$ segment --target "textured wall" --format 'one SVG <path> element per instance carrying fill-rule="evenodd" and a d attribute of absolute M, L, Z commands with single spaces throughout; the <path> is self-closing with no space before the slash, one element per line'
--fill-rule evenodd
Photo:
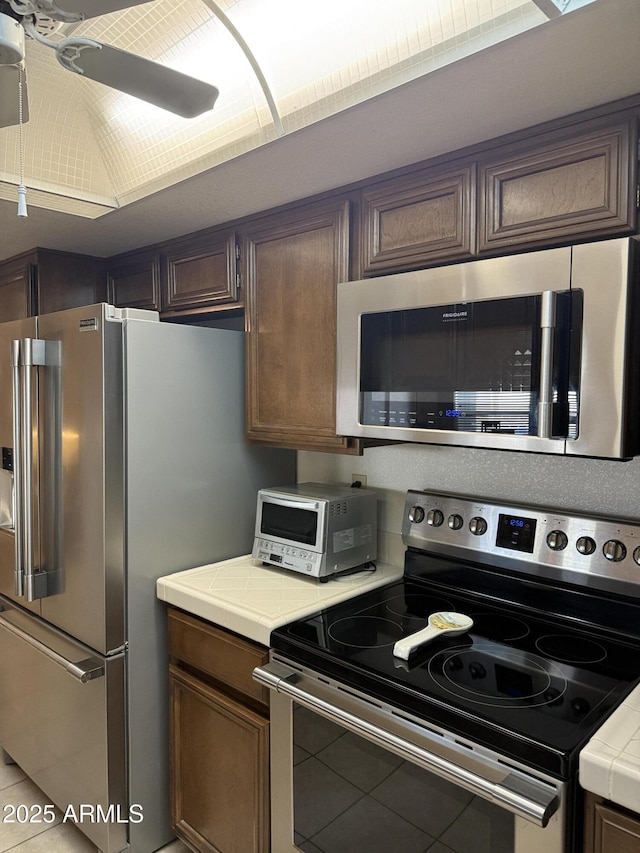
<path fill-rule="evenodd" d="M 579 511 L 640 518 L 640 458 L 625 462 L 584 459 L 566 459 L 540 455 L 450 447 L 403 444 L 367 449 L 362 458 L 307 452 L 298 453 L 298 481 L 350 482 L 353 473 L 367 475 L 367 487 L 379 490 L 379 524 L 381 533 L 381 558 L 396 562 L 401 559 L 402 547 L 399 537 L 406 489 L 430 488 L 510 501 L 516 501 Z"/>

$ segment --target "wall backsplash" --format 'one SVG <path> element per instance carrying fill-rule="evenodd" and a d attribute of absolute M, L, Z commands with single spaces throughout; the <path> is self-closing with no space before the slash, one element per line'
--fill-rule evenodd
<path fill-rule="evenodd" d="M 531 454 L 449 447 L 401 444 L 367 449 L 362 457 L 300 451 L 298 455 L 298 480 L 349 483 L 353 472 L 367 475 L 367 487 L 379 491 L 379 559 L 401 565 L 404 551 L 401 539 L 401 524 L 406 490 L 410 488 L 430 488 L 510 501 L 516 501 L 585 512 L 640 518 L 640 458 L 625 462 L 578 458 L 571 459 Z"/>

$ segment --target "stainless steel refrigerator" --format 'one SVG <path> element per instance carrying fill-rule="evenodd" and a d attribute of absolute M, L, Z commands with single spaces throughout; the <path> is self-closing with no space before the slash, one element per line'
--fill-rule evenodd
<path fill-rule="evenodd" d="M 160 323 L 156 314 L 100 304 L 0 325 L 0 745 L 69 818 L 84 816 L 79 828 L 105 853 L 130 849 L 136 853 L 148 853 L 169 841 L 167 665 L 164 610 L 154 591 L 157 577 L 251 551 L 257 489 L 295 480 L 295 456 L 292 452 L 249 446 L 244 438 L 244 381 L 242 332 Z"/>

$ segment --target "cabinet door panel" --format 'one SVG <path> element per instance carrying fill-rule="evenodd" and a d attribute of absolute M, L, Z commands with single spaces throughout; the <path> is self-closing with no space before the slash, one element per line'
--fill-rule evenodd
<path fill-rule="evenodd" d="M 170 666 L 172 767 L 171 782 L 172 823 L 177 834 L 196 848 L 207 853 L 269 853 L 269 794 L 268 790 L 269 730 L 268 720 L 235 702 L 177 667 Z"/>
<path fill-rule="evenodd" d="M 336 356 L 336 284 L 348 277 L 348 238 L 349 202 L 334 202 L 269 220 L 262 228 L 249 232 L 246 237 L 248 344 L 248 437 L 285 446 L 339 449 L 347 446 L 347 441 L 335 434 Z"/>
<path fill-rule="evenodd" d="M 386 182 L 363 193 L 363 274 L 403 270 L 438 262 L 469 257 L 473 252 L 475 242 L 473 233 L 475 200 L 474 192 L 475 170 L 472 165 L 456 171 L 429 170 Z"/>
<path fill-rule="evenodd" d="M 27 259 L 23 258 L 18 260 L 3 263 L 0 268 L 0 322 L 26 318 L 33 315 L 35 311 L 34 291 L 36 274 L 36 266 Z"/>
<path fill-rule="evenodd" d="M 604 804 L 596 804 L 595 809 L 595 836 L 594 853 L 637 853 L 640 849 L 640 818 L 634 818 Z"/>
<path fill-rule="evenodd" d="M 108 298 L 111 303 L 119 307 L 130 307 L 160 311 L 160 260 L 159 253 L 153 250 L 145 250 L 140 252 L 135 252 L 107 261 Z"/>
<path fill-rule="evenodd" d="M 525 248 L 538 242 L 553 243 L 576 237 L 621 235 L 633 231 L 635 226 L 635 204 L 629 189 L 635 166 L 633 159 L 636 135 L 634 125 L 626 124 L 616 128 L 590 132 L 574 138 L 538 146 L 513 157 L 486 163 L 480 169 L 479 252 L 506 249 Z"/>
<path fill-rule="evenodd" d="M 238 301 L 238 293 L 236 269 L 236 233 L 205 235 L 172 244 L 163 250 L 163 312 L 190 312 L 206 310 Z"/>

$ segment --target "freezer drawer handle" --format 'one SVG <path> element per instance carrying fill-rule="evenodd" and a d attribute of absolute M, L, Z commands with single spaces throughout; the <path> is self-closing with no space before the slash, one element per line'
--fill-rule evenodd
<path fill-rule="evenodd" d="M 44 655 L 57 665 L 61 667 L 72 676 L 82 683 L 104 676 L 104 669 L 100 662 L 93 658 L 88 658 L 76 663 L 68 660 L 4 618 L 0 614 L 0 625 Z"/>

